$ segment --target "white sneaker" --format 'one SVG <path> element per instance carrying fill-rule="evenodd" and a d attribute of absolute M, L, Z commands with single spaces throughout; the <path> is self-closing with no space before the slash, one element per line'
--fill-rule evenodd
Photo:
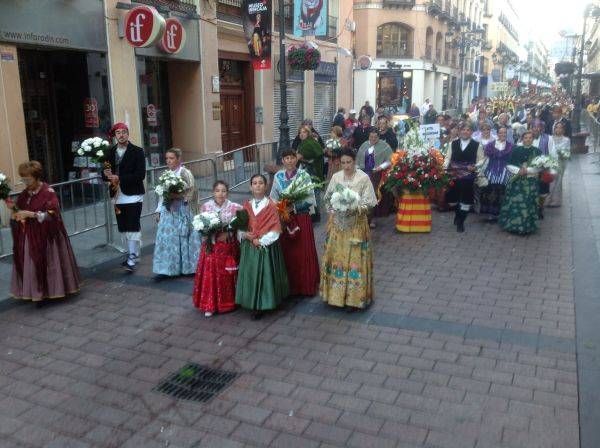
<path fill-rule="evenodd" d="M 214 314 L 211 312 L 206 312 L 205 311 L 204 316 L 208 318 L 212 316 Z"/>

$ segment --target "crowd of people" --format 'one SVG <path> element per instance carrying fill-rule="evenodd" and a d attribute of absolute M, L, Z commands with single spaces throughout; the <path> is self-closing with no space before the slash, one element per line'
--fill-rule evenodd
<path fill-rule="evenodd" d="M 180 178 L 183 186 L 180 192 L 160 200 L 155 214 L 158 222 L 152 268 L 157 282 L 180 275 L 194 275 L 193 304 L 207 317 L 232 311 L 239 307 L 250 310 L 256 319 L 276 308 L 287 296 L 321 296 L 326 303 L 352 311 L 367 308 L 373 299 L 373 251 L 370 232 L 376 227 L 378 218 L 394 214 L 398 199 L 381 187 L 395 152 L 410 147 L 406 130 L 424 119 L 430 107 L 418 116 L 397 120 L 366 103 L 360 112 L 339 110 L 333 119 L 330 136 L 321 137 L 308 119 L 303 121 L 291 148 L 280 153 L 282 165 L 271 183 L 260 173 L 249 179 L 251 197 L 241 205 L 230 200 L 228 184 L 219 180 L 212 185 L 213 198 L 200 206 L 193 174 L 182 165 L 181 151 L 175 147 L 166 151 L 166 169 Z M 507 232 L 526 235 L 535 231 L 546 207 L 561 206 L 562 174 L 569 151 L 571 126 L 567 117 L 572 106 L 567 98 L 532 96 L 475 101 L 468 112 L 459 117 L 438 114 L 435 120 L 440 126 L 439 146 L 444 158 L 444 167 L 453 180 L 445 190 L 427 194 L 440 211 L 454 209 L 454 224 L 458 232 L 464 232 L 467 216 L 474 212 L 486 222 L 497 222 Z M 26 188 L 13 205 L 14 267 L 11 287 L 14 297 L 37 301 L 69 295 L 79 291 L 81 279 L 61 217 L 56 194 L 41 180 L 42 168 L 38 162 L 26 162 L 18 168 Z M 117 123 L 111 131 L 116 144 L 110 149 L 102 178 L 110 185 L 119 230 L 128 248 L 122 268 L 134 273 L 140 258 L 140 223 L 145 177 L 144 151 L 129 141 L 129 131 L 125 123 Z M 224 225 L 219 231 L 203 237 L 192 225 L 196 213 L 214 212 Z M 319 264 L 313 226 L 324 214 L 327 218 L 325 249 Z M 562 161 L 551 177 L 541 175 L 542 169 L 531 162 L 542 154 Z M 285 203 L 291 187 L 308 186 L 308 193 Z M 232 224 L 242 216 L 248 217 L 244 228 Z M 354 203 L 353 207 L 344 205 L 344 200 Z"/>

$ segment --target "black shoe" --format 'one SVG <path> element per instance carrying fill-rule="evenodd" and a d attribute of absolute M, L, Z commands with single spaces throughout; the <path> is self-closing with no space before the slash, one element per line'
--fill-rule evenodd
<path fill-rule="evenodd" d="M 161 274 L 158 274 L 153 277 L 154 282 L 160 282 L 169 278 L 169 276 Z"/>
<path fill-rule="evenodd" d="M 346 306 L 344 309 L 346 313 L 352 313 L 356 311 L 357 309 L 357 308 L 350 306 Z"/>
<path fill-rule="evenodd" d="M 259 320 L 264 316 L 264 312 L 262 311 L 256 311 L 252 313 L 252 319 L 255 320 Z"/>
<path fill-rule="evenodd" d="M 460 210 L 457 214 L 456 220 L 457 232 L 462 233 L 465 231 L 464 224 L 465 221 L 468 213 L 467 211 Z"/>
<path fill-rule="evenodd" d="M 544 218 L 544 214 L 543 209 L 539 209 L 538 214 L 538 219 L 543 220 Z"/>
<path fill-rule="evenodd" d="M 130 264 L 126 262 L 124 265 L 124 270 L 129 273 L 131 273 L 135 272 L 136 268 L 136 265 L 130 265 Z"/>
<path fill-rule="evenodd" d="M 460 222 L 458 223 L 457 224 L 457 232 L 460 233 L 464 233 L 465 229 L 464 227 L 464 223 Z"/>

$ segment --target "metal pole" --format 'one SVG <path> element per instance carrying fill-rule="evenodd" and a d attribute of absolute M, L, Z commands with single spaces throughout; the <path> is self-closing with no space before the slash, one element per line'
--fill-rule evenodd
<path fill-rule="evenodd" d="M 465 51 L 465 47 L 466 45 L 464 35 L 460 39 L 459 49 L 460 53 L 459 52 L 460 75 L 459 89 L 458 106 L 458 110 L 459 114 L 463 114 L 463 107 L 464 85 L 464 73 Z"/>
<path fill-rule="evenodd" d="M 575 98 L 575 107 L 573 113 L 573 117 L 572 124 L 574 133 L 579 133 L 581 130 L 580 120 L 581 116 L 582 97 L 582 77 L 585 39 L 587 18 L 590 9 L 588 5 L 584 11 L 583 26 L 580 49 L 579 60 Z"/>
<path fill-rule="evenodd" d="M 278 24 L 279 32 L 279 41 L 280 59 L 279 63 L 280 75 L 280 117 L 278 153 L 281 154 L 282 151 L 290 148 L 290 142 L 288 120 L 289 119 L 287 107 L 287 72 L 286 68 L 285 35 L 285 15 L 284 0 L 279 0 L 278 6 L 279 14 L 279 20 Z"/>

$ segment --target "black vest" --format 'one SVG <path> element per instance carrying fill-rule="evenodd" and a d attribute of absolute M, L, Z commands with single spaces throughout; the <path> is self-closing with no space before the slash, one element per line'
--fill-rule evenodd
<path fill-rule="evenodd" d="M 477 151 L 480 144 L 475 140 L 471 139 L 465 150 L 461 150 L 461 140 L 457 139 L 451 143 L 451 162 L 460 163 L 475 164 L 477 157 Z"/>

